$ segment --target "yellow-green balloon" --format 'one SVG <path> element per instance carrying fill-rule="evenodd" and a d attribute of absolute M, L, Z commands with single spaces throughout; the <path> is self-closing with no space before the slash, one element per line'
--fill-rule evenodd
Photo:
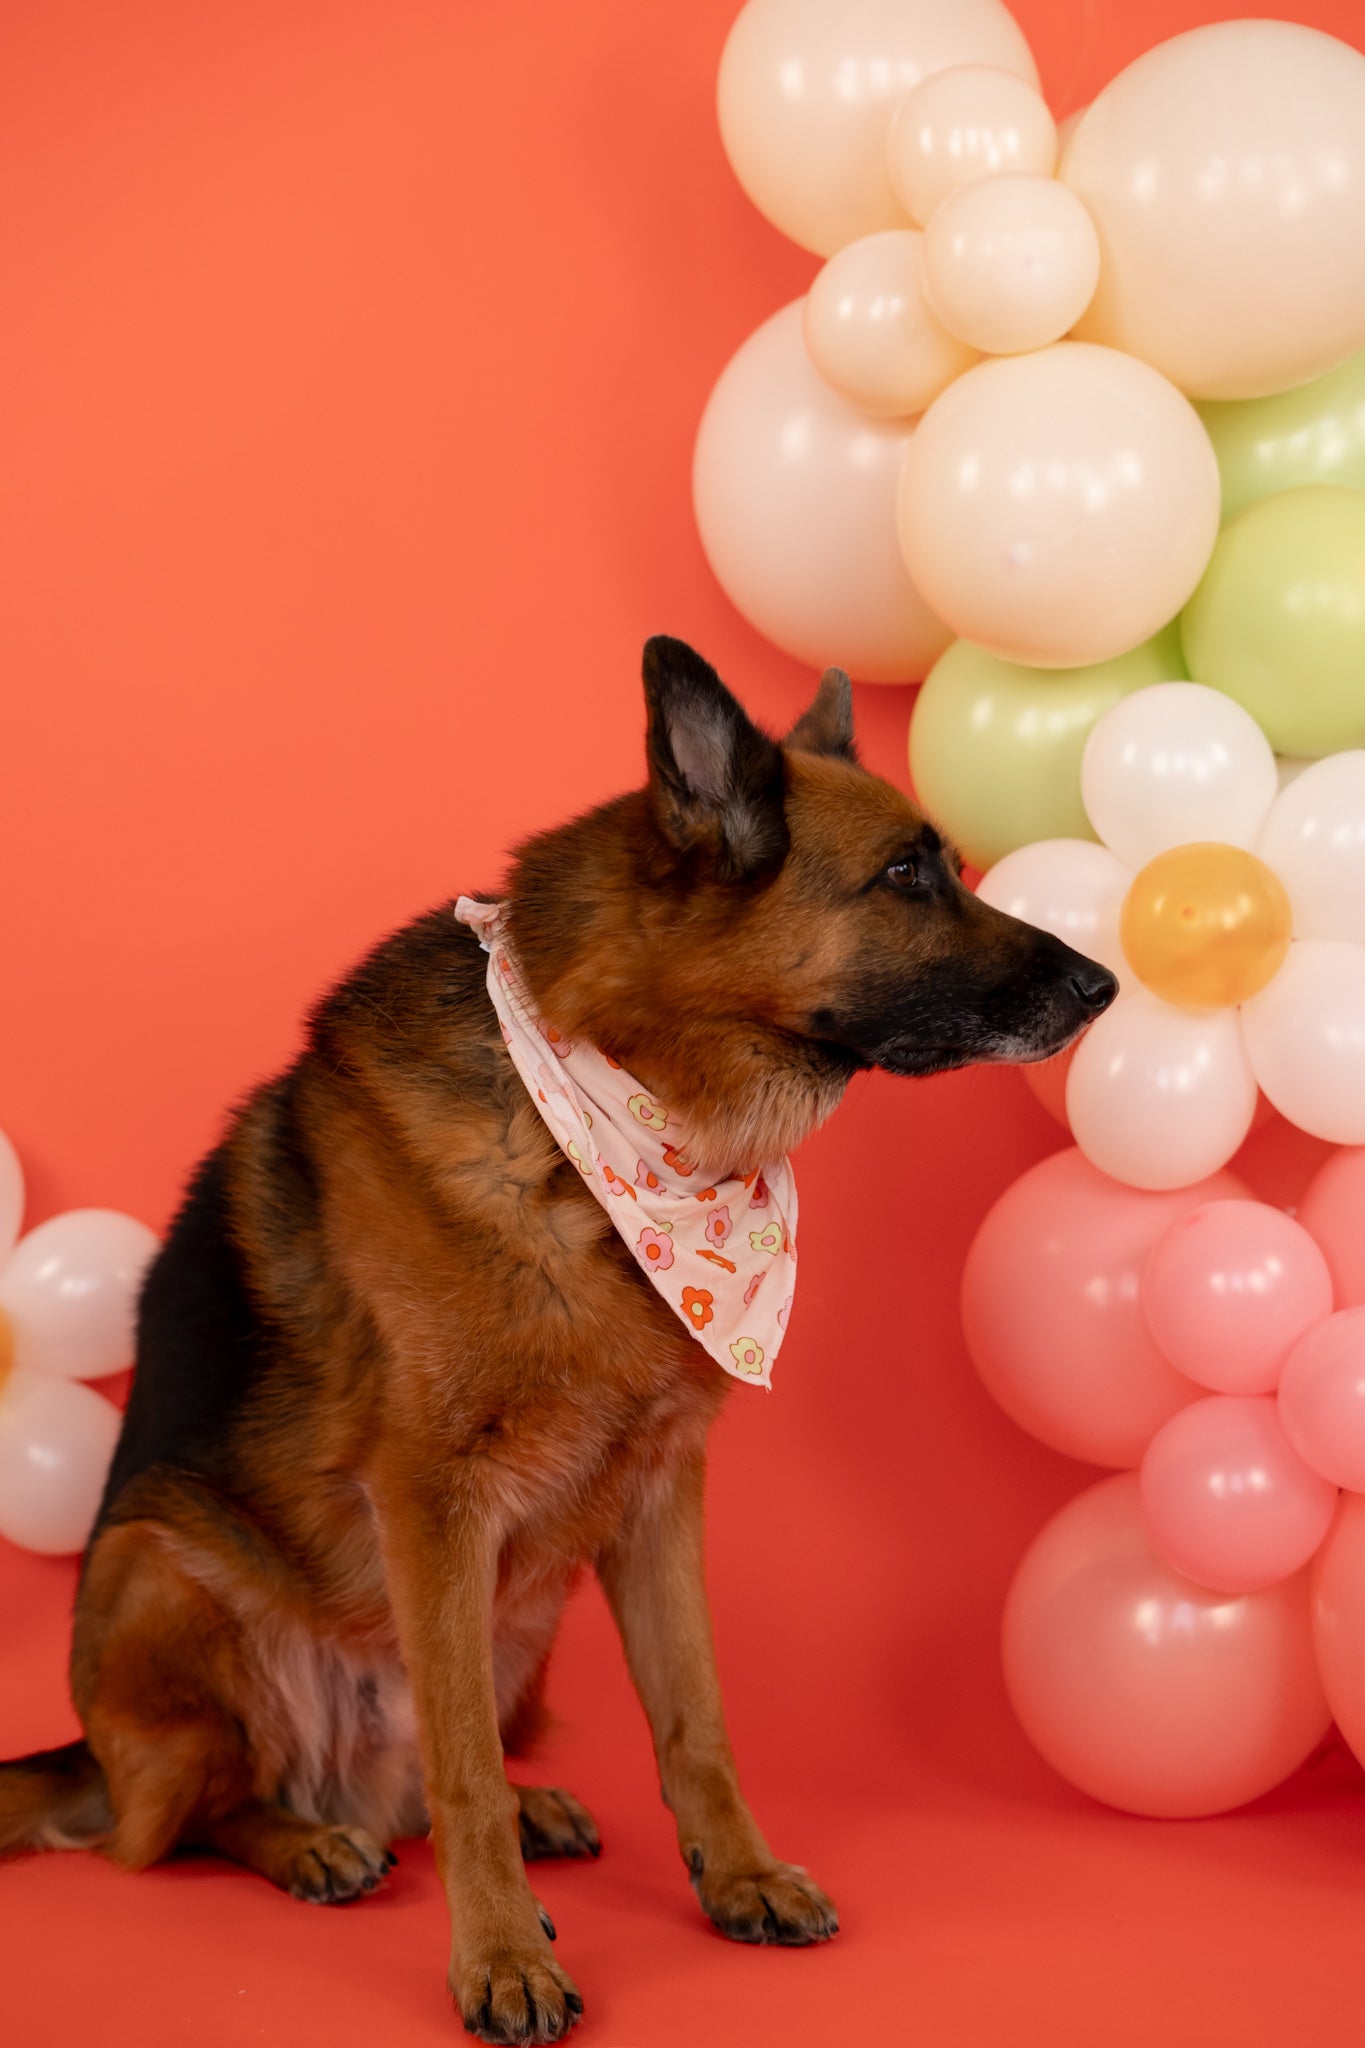
<path fill-rule="evenodd" d="M 1365 490 L 1365 354 L 1363 350 L 1329 373 L 1299 387 L 1267 398 L 1247 401 L 1205 401 L 1196 407 L 1212 440 L 1221 474 L 1223 519 L 1227 522 L 1253 503 L 1277 492 L 1309 485 L 1343 485 Z"/>
<path fill-rule="evenodd" d="M 1365 491 L 1317 485 L 1284 492 L 1249 507 L 1221 533 L 1208 568 L 1180 621 L 1189 675 L 1230 695 L 1255 717 L 1277 753 L 1310 758 L 1365 745 Z"/>
<path fill-rule="evenodd" d="M 970 642 L 959 639 L 939 658 L 922 686 L 912 714 L 909 738 L 910 775 L 920 801 L 973 864 L 984 869 L 1022 844 L 1055 837 L 1094 838 L 1080 796 L 1080 760 L 1086 739 L 1097 718 L 1120 698 L 1147 684 L 1187 677 L 1174 622 L 1154 638 L 1109 661 L 1065 670 L 1033 668 L 1003 660 Z"/>

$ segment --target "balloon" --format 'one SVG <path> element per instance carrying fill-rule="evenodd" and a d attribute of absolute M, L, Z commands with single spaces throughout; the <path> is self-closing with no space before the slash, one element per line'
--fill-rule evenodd
<path fill-rule="evenodd" d="M 1282 1115 L 1312 1134 L 1343 1145 L 1365 1143 L 1365 947 L 1333 940 L 1296 940 L 1278 976 L 1240 1012 L 1248 1055 L 1261 1088 Z"/>
<path fill-rule="evenodd" d="M 1169 1002 L 1193 1008 L 1214 1008 L 1242 1003 L 1264 988 L 1284 963 L 1294 930 L 1289 899 L 1277 876 L 1257 856 L 1240 847 L 1214 842 L 1190 844 L 1167 850 L 1146 864 L 1134 879 L 1122 907 L 1120 930 L 1123 950 L 1133 971 L 1146 987 Z"/>
<path fill-rule="evenodd" d="M 1223 520 L 1230 520 L 1255 501 L 1288 489 L 1315 484 L 1336 484 L 1365 489 L 1365 350 L 1321 377 L 1265 399 L 1242 401 L 1206 401 L 1197 407 L 1214 447 L 1221 472 Z"/>
<path fill-rule="evenodd" d="M 1255 1198 L 1295 1216 L 1309 1184 L 1333 1148 L 1288 1122 L 1260 1095 L 1252 1131 L 1232 1162 L 1233 1169 L 1246 1183 Z"/>
<path fill-rule="evenodd" d="M 892 190 L 910 218 L 924 226 L 947 197 L 970 182 L 1000 174 L 1033 173 L 1050 179 L 1057 159 L 1057 128 L 1043 98 L 1020 74 L 987 65 L 962 65 L 935 72 L 915 87 L 894 113 L 887 136 L 887 168 Z"/>
<path fill-rule="evenodd" d="M 1198 684 L 1174 682 L 1148 689 L 1109 710 L 1097 723 L 1082 754 L 1081 787 L 1087 814 L 1103 841 L 1136 869 L 1166 850 L 1200 840 L 1252 847 L 1278 790 L 1273 753 L 1252 718 L 1215 691 Z"/>
<path fill-rule="evenodd" d="M 1339 939 L 1365 944 L 1365 751 L 1355 749 L 1309 764 L 1281 790 L 1257 841 L 1257 853 L 1278 875 L 1292 904 L 1295 932 L 1300 937 Z"/>
<path fill-rule="evenodd" d="M 1274 1392 L 1287 1354 L 1304 1333 L 1332 1312 L 1332 1280 L 1323 1252 L 1300 1224 L 1263 1201 L 1229 1200 L 1202 1205 L 1175 1221 L 1154 1246 L 1142 1274 L 1141 1303 L 1149 1330 L 1163 1355 L 1186 1376 L 1215 1392 L 1257 1396 Z"/>
<path fill-rule="evenodd" d="M 1365 1497 L 1342 1495 L 1334 1525 L 1316 1561 L 1312 1576 L 1312 1613 L 1317 1662 L 1332 1716 L 1358 1761 L 1365 1761 Z"/>
<path fill-rule="evenodd" d="M 802 303 L 796 301 L 768 320 L 745 342 L 722 373 L 703 414 L 696 443 L 693 483 L 696 519 L 710 566 L 733 603 L 757 629 L 794 657 L 819 667 L 836 662 L 864 681 L 901 681 L 922 676 L 950 637 L 916 592 L 897 550 L 894 512 L 897 478 L 912 432 L 905 423 L 868 420 L 828 388 L 811 364 L 802 339 Z"/>
<path fill-rule="evenodd" d="M 1314 1662 L 1306 1572 L 1259 1593 L 1228 1596 L 1195 1585 L 1159 1560 L 1142 1529 L 1136 1475 L 1123 1474 L 1100 1481 L 1063 1508 L 1037 1537 L 1018 1568 L 1006 1602 L 1002 1638 L 1006 1687 L 1024 1731 L 1054 1769 L 1089 1795 L 1127 1811 L 1159 1817 L 1189 1818 L 1228 1810 L 1270 1791 L 1309 1756 L 1327 1731 L 1330 1717 Z"/>
<path fill-rule="evenodd" d="M 0 1388 L 0 1535 L 27 1549 L 48 1555 L 64 1555 L 82 1550 L 93 1524 L 120 1427 L 119 1411 L 93 1389 L 52 1374 L 15 1366 Z"/>
<path fill-rule="evenodd" d="M 1196 1012 L 1177 1009 L 1139 986 L 1125 993 L 1085 1034 L 1068 1077 L 1067 1110 L 1072 1133 L 1089 1159 L 1102 1171 L 1135 1187 L 1151 1190 L 1176 1189 L 1214 1173 L 1232 1157 L 1250 1130 L 1257 1104 L 1257 1088 L 1235 1010 Z"/>
<path fill-rule="evenodd" d="M 919 799 L 975 866 L 987 868 L 1011 851 L 1040 840 L 1094 837 L 1080 797 L 1081 750 L 1098 716 L 1132 691 L 1186 673 L 1177 628 L 1171 627 L 1111 661 L 1064 671 L 1030 668 L 1004 661 L 967 640 L 956 640 L 930 671 L 912 709 L 909 738 L 911 777 Z"/>
<path fill-rule="evenodd" d="M 864 412 L 887 416 L 918 414 L 955 377 L 977 360 L 976 352 L 946 331 L 926 300 L 923 282 L 922 235 L 914 229 L 886 230 L 851 243 L 832 256 L 814 280 L 805 304 L 804 339 L 812 361 L 825 381 Z"/>
<path fill-rule="evenodd" d="M 1058 1451 L 1102 1465 L 1135 1465 L 1159 1425 L 1200 1392 L 1170 1366 L 1154 1345 L 1139 1305 L 1139 1278 L 1151 1247 L 1172 1222 L 1207 1201 L 1245 1192 L 1232 1175 L 1163 1195 L 1140 1193 L 1108 1180 L 1073 1147 L 1041 1161 L 1017 1180 L 989 1210 L 966 1257 L 962 1283 L 962 1317 L 967 1350 L 987 1389 L 1016 1423 Z"/>
<path fill-rule="evenodd" d="M 18 1156 L 6 1135 L 0 1130 L 0 1264 L 7 1258 L 19 1235 L 25 1202 L 25 1186 L 23 1173 Z"/>
<path fill-rule="evenodd" d="M 1301 1337 L 1285 1361 L 1279 1392 L 1279 1412 L 1287 1437 L 1303 1460 L 1326 1479 L 1355 1493 L 1365 1492 L 1365 1307 L 1355 1305 L 1325 1318 Z"/>
<path fill-rule="evenodd" d="M 114 1211 L 89 1209 L 66 1212 L 36 1227 L 22 1239 L 0 1276 L 0 1307 L 12 1326 L 16 1365 L 80 1380 L 102 1377 L 126 1367 L 133 1358 L 137 1301 L 146 1268 L 158 1250 L 157 1236 L 137 1220 Z"/>
<path fill-rule="evenodd" d="M 1068 113 L 1057 122 L 1057 158 L 1056 173 L 1061 179 L 1063 160 L 1082 119 L 1088 111 L 1088 106 L 1083 106 Z"/>
<path fill-rule="evenodd" d="M 1044 1060 L 1021 1065 L 1019 1071 L 1027 1087 L 1041 1107 L 1069 1133 L 1065 1104 L 1066 1084 L 1075 1050 L 1075 1043 L 1061 1053 Z"/>
<path fill-rule="evenodd" d="M 1271 1397 L 1215 1394 L 1187 1406 L 1155 1433 L 1138 1473 L 1144 1527 L 1158 1557 L 1202 1586 L 1229 1593 L 1250 1593 L 1269 1587 L 1301 1570 L 1324 1540 L 1336 1509 L 1337 1489 L 1304 1461 L 1287 1438 Z"/>
<path fill-rule="evenodd" d="M 1330 1155 L 1310 1181 L 1298 1208 L 1298 1219 L 1322 1249 L 1332 1276 L 1335 1299 L 1338 1307 L 1365 1306 L 1365 1148 L 1343 1149 Z"/>
<path fill-rule="evenodd" d="M 717 109 L 723 146 L 740 184 L 764 216 L 802 246 L 825 256 L 863 235 L 908 222 L 890 184 L 886 160 L 886 134 L 895 104 L 926 75 L 954 65 L 981 64 L 1002 68 L 1037 86 L 1038 74 L 1024 37 L 1001 0 L 839 0 L 748 0 L 731 27 L 720 62 Z"/>
<path fill-rule="evenodd" d="M 1049 177 L 1014 175 L 969 184 L 949 196 L 933 217 L 924 237 L 924 279 L 929 303 L 947 331 L 972 348 L 997 354 L 1036 349 L 1059 340 L 1077 321 L 1094 292 L 1099 273 L 1099 243 L 1086 210 L 1065 187 Z"/>
<path fill-rule="evenodd" d="M 1365 744 L 1365 603 L 1362 599 L 1362 567 L 1365 563 L 1365 493 L 1343 487 L 1316 486 L 1285 492 L 1253 505 L 1225 528 L 1180 624 L 1190 673 L 1234 698 L 1257 720 L 1276 753 L 1318 757 Z"/>
<path fill-rule="evenodd" d="M 898 500 L 900 540 L 910 570 L 927 601 L 954 630 L 1010 660 L 1052 666 L 1094 663 L 1116 656 L 1157 631 L 1185 603 L 1207 564 L 1217 530 L 1219 489 L 1213 451 L 1192 407 L 1149 367 L 1117 352 L 1068 341 L 1032 353 L 981 362 L 955 381 L 927 410 L 906 454 Z"/>
<path fill-rule="evenodd" d="M 1312 29 L 1274 21 L 1232 21 L 1197 28 L 1148 50 L 1100 92 L 1069 143 L 1061 174 L 1096 219 L 1102 250 L 1101 285 L 1079 329 L 1085 337 L 1141 356 L 1193 396 L 1242 399 L 1277 392 L 1330 369 L 1365 341 L 1365 59 L 1345 44 Z"/>
<path fill-rule="evenodd" d="M 1075 950 L 1097 960 L 1122 976 L 1126 965 L 1119 939 L 1119 911 L 1131 879 L 1128 869 L 1106 848 L 1088 841 L 1050 840 L 1026 846 L 1007 855 L 984 875 L 976 891 L 983 901 L 1023 921 L 1054 932 Z"/>

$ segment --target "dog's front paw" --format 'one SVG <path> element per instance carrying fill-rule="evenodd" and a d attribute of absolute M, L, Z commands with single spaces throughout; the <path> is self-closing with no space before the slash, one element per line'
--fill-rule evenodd
<path fill-rule="evenodd" d="M 699 1856 L 693 1856 L 691 1870 L 693 1883 L 704 1911 L 720 1930 L 731 1939 L 748 1943 L 802 1946 L 827 1941 L 839 1930 L 836 1908 L 802 1868 L 779 1863 L 755 1874 L 708 1870 Z"/>
<path fill-rule="evenodd" d="M 582 2016 L 583 2002 L 567 1973 L 544 1948 L 529 1948 L 523 1952 L 510 1949 L 457 1961 L 452 1965 L 451 1990 L 466 2030 L 484 2042 L 498 2044 L 540 2044 L 560 2041 Z"/>

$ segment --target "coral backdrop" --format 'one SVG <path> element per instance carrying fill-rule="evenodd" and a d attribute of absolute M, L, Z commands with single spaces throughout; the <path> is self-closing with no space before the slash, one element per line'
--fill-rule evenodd
<path fill-rule="evenodd" d="M 712 112 L 716 61 L 736 0 L 640 7 L 629 0 L 244 0 L 191 8 L 172 0 L 9 0 L 0 19 L 0 636 L 5 670 L 0 1118 L 31 1170 L 31 1220 L 74 1202 L 119 1205 L 160 1226 L 229 1101 L 291 1054 L 303 1006 L 378 933 L 458 888 L 492 884 L 517 837 L 635 780 L 640 762 L 639 643 L 658 628 L 690 636 L 772 722 L 792 716 L 810 682 L 738 620 L 706 573 L 690 518 L 690 440 L 708 388 L 736 343 L 817 268 L 760 220 L 724 166 Z M 840 1902 L 846 1931 L 821 1953 L 733 1950 L 701 1922 L 684 1884 L 618 1654 L 593 1593 L 572 1614 L 554 1690 L 564 1725 L 543 1765 L 597 1809 L 608 1845 L 601 1864 L 537 1874 L 588 2007 L 583 2048 L 921 2040 L 928 2044 L 1358 2041 L 1365 1812 L 1358 1772 L 1331 1756 L 1254 1811 L 1215 1823 L 1163 1825 L 1118 1818 L 1062 1787 L 1028 1749 L 1004 1705 L 995 1644 L 1003 1586 L 1029 1535 L 1085 1474 L 1018 1435 L 971 1377 L 956 1328 L 956 1271 L 986 1203 L 1060 1136 L 1012 1075 L 981 1073 L 920 1086 L 867 1078 L 802 1157 L 803 1289 L 773 1396 L 737 1389 L 715 1443 L 711 1574 L 734 1729 L 753 1799 L 780 1853 L 808 1862 Z M 442 1992 L 445 1925 L 426 1850 L 414 1845 L 382 1898 L 314 1913 L 211 1861 L 129 1879 L 84 1856 L 0 1870 L 0 2008 L 12 2038 L 162 2047 L 458 2038 Z M 62 1739 L 70 1567 L 0 1549 L 0 1752 Z M 1182 0 L 1016 0 L 1056 111 L 1080 105 L 1131 55 L 1193 22 L 1247 10 Z M 871 764 L 901 776 L 908 692 L 861 690 L 858 715 Z M 1360 40 L 1354 0 L 1309 0 L 1277 11 Z M 875 1191 L 882 1227 L 869 1243 L 845 1219 L 851 1186 Z"/>

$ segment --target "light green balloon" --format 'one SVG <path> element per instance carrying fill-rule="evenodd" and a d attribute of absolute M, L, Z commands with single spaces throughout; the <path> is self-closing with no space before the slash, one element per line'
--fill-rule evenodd
<path fill-rule="evenodd" d="M 984 868 L 1021 845 L 1053 837 L 1094 838 L 1080 794 L 1080 760 L 1087 736 L 1099 716 L 1128 693 L 1151 683 L 1187 678 L 1175 622 L 1154 638 L 1109 661 L 1065 670 L 1032 668 L 1006 661 L 967 641 L 957 640 L 939 659 L 924 682 L 912 713 L 909 738 L 910 775 L 920 801 L 972 864 Z"/>
<path fill-rule="evenodd" d="M 1220 534 L 1207 571 L 1180 620 L 1189 675 L 1230 695 L 1257 719 L 1276 753 L 1310 758 L 1365 745 L 1365 492 L 1318 485 L 1284 492 L 1249 507 Z"/>
<path fill-rule="evenodd" d="M 1231 520 L 1249 505 L 1277 492 L 1308 485 L 1343 485 L 1365 490 L 1365 354 L 1363 350 L 1329 373 L 1295 389 L 1263 399 L 1244 401 L 1204 401 L 1196 407 L 1212 440 L 1221 474 L 1223 520 Z"/>

